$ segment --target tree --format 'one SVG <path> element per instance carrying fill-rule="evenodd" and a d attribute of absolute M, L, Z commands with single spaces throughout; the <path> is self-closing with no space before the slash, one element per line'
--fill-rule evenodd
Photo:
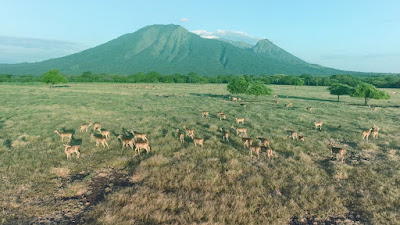
<path fill-rule="evenodd" d="M 243 76 L 238 76 L 240 77 L 237 77 L 230 82 L 229 83 L 227 86 L 227 90 L 232 94 L 236 94 L 245 93 L 249 85 L 249 83 L 247 82 Z"/>
<path fill-rule="evenodd" d="M 258 97 L 258 96 L 263 95 L 270 95 L 272 92 L 273 91 L 264 85 L 265 84 L 259 83 L 252 83 L 248 89 L 246 90 L 246 94 L 250 95 L 254 95 Z"/>
<path fill-rule="evenodd" d="M 54 84 L 62 83 L 66 83 L 67 81 L 66 77 L 60 74 L 61 73 L 57 70 L 50 70 L 48 71 L 42 75 L 41 81 L 47 83 L 45 84 L 51 83 L 51 84 L 53 88 Z"/>
<path fill-rule="evenodd" d="M 367 105 L 369 100 L 372 99 L 388 99 L 391 97 L 386 92 L 382 91 L 376 89 L 376 87 L 370 84 L 363 83 L 356 86 L 355 90 L 351 96 L 354 97 L 363 97 L 365 100 L 365 105 Z"/>
<path fill-rule="evenodd" d="M 337 95 L 338 97 L 337 101 L 339 102 L 339 99 L 340 95 L 351 95 L 353 93 L 354 89 L 348 85 L 346 84 L 336 83 L 331 85 L 328 89 L 329 90 L 331 95 Z"/>
<path fill-rule="evenodd" d="M 298 78 L 293 78 L 292 83 L 293 86 L 294 84 L 296 90 L 297 86 L 303 86 L 304 85 L 304 81 L 302 79 Z"/>

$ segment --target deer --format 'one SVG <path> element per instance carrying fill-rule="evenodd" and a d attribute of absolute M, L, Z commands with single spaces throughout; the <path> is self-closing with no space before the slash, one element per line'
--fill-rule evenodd
<path fill-rule="evenodd" d="M 313 109 L 312 107 L 307 107 L 307 109 L 306 107 L 307 111 L 311 113 Z"/>
<path fill-rule="evenodd" d="M 276 100 L 273 100 L 273 103 L 278 104 L 280 103 Z"/>
<path fill-rule="evenodd" d="M 221 127 L 220 130 L 222 132 L 223 136 L 222 137 L 223 141 L 229 142 L 229 131 L 225 130 Z"/>
<path fill-rule="evenodd" d="M 275 98 L 277 98 L 279 96 L 275 94 L 275 95 L 272 96 Z"/>
<path fill-rule="evenodd" d="M 243 100 L 239 97 L 236 99 L 239 101 Z"/>
<path fill-rule="evenodd" d="M 110 139 L 110 131 L 104 130 L 103 130 L 100 128 L 96 129 L 98 130 L 100 134 L 108 139 Z"/>
<path fill-rule="evenodd" d="M 201 148 L 203 148 L 203 146 L 204 138 L 196 138 L 193 136 L 191 136 L 192 139 L 196 147 L 197 147 L 198 144 Z"/>
<path fill-rule="evenodd" d="M 135 147 L 135 151 L 137 151 L 140 155 L 140 150 L 143 149 L 145 149 L 148 154 L 150 152 L 150 148 L 149 143 L 150 142 L 142 140 L 140 141 L 134 141 Z"/>
<path fill-rule="evenodd" d="M 305 141 L 305 137 L 301 135 L 300 136 L 299 134 L 298 139 L 303 142 Z"/>
<path fill-rule="evenodd" d="M 84 124 L 80 125 L 80 132 L 86 131 L 87 132 L 89 127 L 92 125 L 92 122 L 88 124 Z"/>
<path fill-rule="evenodd" d="M 232 97 L 232 101 L 238 101 L 238 98 L 236 97 Z"/>
<path fill-rule="evenodd" d="M 289 103 L 284 106 L 288 109 L 292 107 L 293 107 L 293 103 Z"/>
<path fill-rule="evenodd" d="M 252 147 L 253 141 L 253 139 L 249 138 L 242 138 L 242 141 L 245 149 L 247 147 L 248 149 L 251 145 Z"/>
<path fill-rule="evenodd" d="M 257 156 L 258 159 L 259 157 L 259 155 L 261 150 L 261 146 L 250 146 L 249 149 L 249 154 L 252 159 L 252 153 L 253 151 L 256 152 Z"/>
<path fill-rule="evenodd" d="M 266 147 L 270 145 L 268 144 L 270 144 L 268 139 L 266 138 L 265 138 L 258 136 L 257 139 L 259 139 L 259 146 L 263 146 Z"/>
<path fill-rule="evenodd" d="M 100 128 L 101 130 L 101 124 L 97 122 L 93 123 L 93 131 L 94 131 Z"/>
<path fill-rule="evenodd" d="M 64 150 L 67 156 L 67 160 L 71 157 L 72 153 L 76 153 L 77 160 L 79 158 L 80 154 L 79 150 L 80 146 L 81 145 L 75 145 L 71 146 L 67 144 L 64 144 Z"/>
<path fill-rule="evenodd" d="M 185 125 L 184 128 L 187 136 L 192 137 L 190 136 L 194 136 L 194 131 L 195 133 L 194 129 L 187 129 Z"/>
<path fill-rule="evenodd" d="M 139 140 L 137 139 L 139 138 L 145 141 L 148 141 L 147 136 L 145 133 L 139 133 L 132 130 L 130 131 L 134 136 L 135 141 Z"/>
<path fill-rule="evenodd" d="M 330 142 L 331 151 L 331 155 L 336 154 L 336 158 L 338 158 L 337 156 L 339 155 L 339 159 L 341 159 L 342 163 L 344 163 L 345 155 L 348 152 L 345 149 L 337 147 L 336 148 L 332 142 Z"/>
<path fill-rule="evenodd" d="M 377 136 L 378 138 L 378 136 L 380 129 L 379 127 L 374 124 L 374 127 L 372 133 L 372 137 L 374 140 Z"/>
<path fill-rule="evenodd" d="M 237 124 L 241 123 L 244 124 L 245 118 L 236 118 L 236 115 L 235 118 Z"/>
<path fill-rule="evenodd" d="M 219 119 L 222 120 L 222 119 L 226 120 L 227 119 L 226 114 L 222 113 L 223 114 L 219 114 Z"/>
<path fill-rule="evenodd" d="M 269 162 L 271 160 L 274 154 L 272 149 L 269 147 L 267 149 L 267 155 Z"/>
<path fill-rule="evenodd" d="M 63 143 L 64 137 L 65 137 L 69 139 L 71 141 L 73 133 L 67 132 L 60 132 L 57 130 L 54 131 L 54 133 L 58 134 L 61 138 Z"/>
<path fill-rule="evenodd" d="M 205 111 L 203 112 L 202 113 L 202 117 L 207 117 L 208 119 L 209 115 L 209 112 Z"/>
<path fill-rule="evenodd" d="M 100 143 L 104 146 L 103 147 L 104 149 L 107 145 L 107 148 L 109 148 L 107 141 L 107 138 L 103 136 L 99 137 L 100 136 L 95 136 L 92 132 L 91 134 L 91 138 L 95 140 L 96 142 L 96 147 L 98 147 Z"/>
<path fill-rule="evenodd" d="M 245 128 L 237 128 L 232 125 L 231 128 L 236 130 L 236 133 L 237 135 L 242 134 L 247 135 L 247 129 Z"/>
<path fill-rule="evenodd" d="M 287 131 L 287 137 L 292 138 L 294 140 L 298 140 L 298 133 L 295 131 Z"/>
<path fill-rule="evenodd" d="M 374 129 L 372 128 L 371 128 L 367 131 L 363 131 L 362 133 L 363 137 L 363 141 L 364 140 L 368 141 L 369 135 L 370 135 L 372 130 Z"/>
<path fill-rule="evenodd" d="M 122 148 L 120 149 L 123 149 L 125 147 L 130 147 L 133 151 L 134 139 L 130 137 L 124 137 L 121 133 L 118 137 L 118 139 L 120 139 L 122 144 Z"/>
<path fill-rule="evenodd" d="M 179 127 L 176 131 L 176 132 L 179 137 L 180 142 L 183 144 L 184 142 L 184 133 L 181 133 Z"/>
<path fill-rule="evenodd" d="M 320 131 L 322 128 L 323 122 L 318 122 L 314 121 L 315 129 L 318 129 L 318 127 Z"/>

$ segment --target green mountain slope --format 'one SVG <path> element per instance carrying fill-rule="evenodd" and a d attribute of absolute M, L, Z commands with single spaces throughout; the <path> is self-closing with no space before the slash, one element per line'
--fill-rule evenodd
<path fill-rule="evenodd" d="M 0 65 L 0 73 L 20 75 L 29 74 L 39 75 L 51 69 L 57 69 L 66 74 L 79 74 L 85 71 L 91 71 L 97 73 L 130 74 L 138 72 L 144 72 L 157 71 L 164 74 L 195 72 L 202 75 L 233 74 L 265 75 L 274 74 L 286 74 L 297 75 L 306 73 L 310 74 L 327 75 L 342 73 L 345 71 L 337 70 L 307 63 L 285 51 L 267 40 L 260 40 L 254 47 L 246 48 L 242 45 L 238 47 L 225 41 L 213 39 L 205 39 L 188 31 L 179 25 L 151 25 L 143 28 L 133 33 L 126 34 L 99 46 L 74 54 L 67 56 L 35 63 L 7 64 Z"/>

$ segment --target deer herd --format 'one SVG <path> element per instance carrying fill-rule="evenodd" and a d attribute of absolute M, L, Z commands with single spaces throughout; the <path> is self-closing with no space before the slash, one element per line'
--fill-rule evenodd
<path fill-rule="evenodd" d="M 243 147 L 249 149 L 249 154 L 252 159 L 253 151 L 257 156 L 258 159 L 261 151 L 265 151 L 269 160 L 273 159 L 274 153 L 270 145 L 269 139 L 265 137 L 257 136 L 258 142 L 254 143 L 254 139 L 247 137 L 247 128 L 240 128 L 233 125 L 230 127 L 241 140 L 243 144 Z M 122 143 L 122 149 L 127 148 L 135 149 L 138 155 L 143 148 L 148 154 L 150 151 L 150 145 L 146 134 L 137 132 L 133 130 L 126 130 L 124 134 L 120 134 L 116 137 Z M 101 144 L 105 148 L 109 148 L 108 142 L 111 132 L 102 128 L 101 124 L 97 122 L 93 123 L 80 125 L 80 133 L 87 132 L 90 127 L 94 126 L 89 137 L 95 141 L 97 147 Z M 72 145 L 73 136 L 73 132 L 66 131 L 62 132 L 56 130 L 53 132 L 57 134 L 61 137 L 61 141 L 64 142 L 64 138 L 67 138 L 70 142 L 70 144 L 64 144 L 64 150 L 68 160 L 74 152 L 79 159 L 80 154 L 80 145 Z M 198 146 L 203 148 L 204 144 L 204 138 L 196 137 L 194 129 L 189 129 L 185 126 L 183 126 L 183 130 L 177 129 L 176 132 L 176 137 L 178 137 L 181 144 L 185 144 L 185 136 L 190 137 L 196 147 Z M 347 152 L 344 148 L 338 147 L 331 141 L 328 147 L 330 148 L 332 157 L 335 153 L 337 159 L 339 159 L 344 164 L 345 156 Z M 362 139 L 367 142 L 371 133 L 373 139 L 377 138 L 380 130 L 380 128 L 374 124 L 368 131 L 362 131 Z M 297 141 L 305 142 L 305 137 L 297 132 L 298 131 L 287 130 L 287 137 Z M 221 133 L 223 142 L 230 143 L 230 131 L 220 126 L 219 130 Z M 218 120 L 227 120 L 227 116 L 224 112 L 220 111 L 216 113 Z M 315 129 L 323 130 L 321 129 L 325 122 L 319 121 L 314 121 Z M 234 116 L 237 125 L 241 124 L 245 125 L 245 118 L 239 118 Z M 209 118 L 210 113 L 207 111 L 201 111 L 201 118 Z M 229 97 L 230 100 L 240 102 L 242 98 L 234 97 Z M 288 109 L 293 107 L 293 103 L 289 103 L 284 105 Z M 306 110 L 311 113 L 313 109 L 312 107 L 307 107 Z M 276 100 L 274 103 L 278 103 Z"/>

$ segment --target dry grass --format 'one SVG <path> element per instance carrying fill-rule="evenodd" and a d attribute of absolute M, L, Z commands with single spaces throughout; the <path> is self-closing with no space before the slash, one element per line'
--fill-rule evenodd
<path fill-rule="evenodd" d="M 371 101 L 382 109 L 377 111 L 362 106 L 363 100 L 344 97 L 337 103 L 324 87 L 303 87 L 271 86 L 275 95 L 284 96 L 277 105 L 271 101 L 277 98 L 240 96 L 247 103 L 245 108 L 236 102 L 229 101 L 226 85 L 158 84 L 152 86 L 137 84 L 100 84 L 71 84 L 71 88 L 49 88 L 44 85 L 0 84 L 0 179 L 0 223 L 34 223 L 54 221 L 59 224 L 77 221 L 82 224 L 286 224 L 330 223 L 395 224 L 400 220 L 398 211 L 400 199 L 400 165 L 399 160 L 400 138 L 397 134 L 400 96 L 394 94 L 390 100 Z M 258 136 L 267 137 L 276 155 L 269 163 L 264 151 L 259 158 L 250 158 L 240 139 L 230 127 L 235 124 L 234 114 L 246 118 L 246 125 L 239 125 L 248 129 L 248 135 L 254 139 Z M 121 150 L 121 144 L 116 137 L 127 129 L 147 133 L 152 152 L 138 155 L 127 149 Z M 111 131 L 110 149 L 96 148 L 88 133 L 79 133 L 79 125 L 99 121 L 104 129 Z M 74 142 L 81 144 L 81 158 L 66 160 L 60 137 L 52 132 L 56 129 L 63 131 L 75 131 Z M 205 137 L 204 148 L 195 147 L 191 139 L 186 137 L 183 145 L 174 131 L 178 128 L 183 130 L 183 126 L 195 129 L 196 137 Z M 330 141 L 347 150 L 345 165 L 331 156 L 328 145 Z M 378 139 L 362 140 L 361 131 L 370 128 L 374 123 L 382 128 Z M 297 131 L 306 138 L 304 143 L 286 137 L 286 130 Z M 219 127 L 230 131 L 230 143 L 224 142 Z M 215 114 L 221 110 L 229 117 L 221 122 Z M 325 121 L 322 130 L 316 130 L 313 121 Z M 200 111 L 210 111 L 210 118 L 202 118 Z M 286 109 L 285 104 L 293 102 L 293 108 Z M 313 107 L 313 112 L 309 113 L 306 107 Z"/>

